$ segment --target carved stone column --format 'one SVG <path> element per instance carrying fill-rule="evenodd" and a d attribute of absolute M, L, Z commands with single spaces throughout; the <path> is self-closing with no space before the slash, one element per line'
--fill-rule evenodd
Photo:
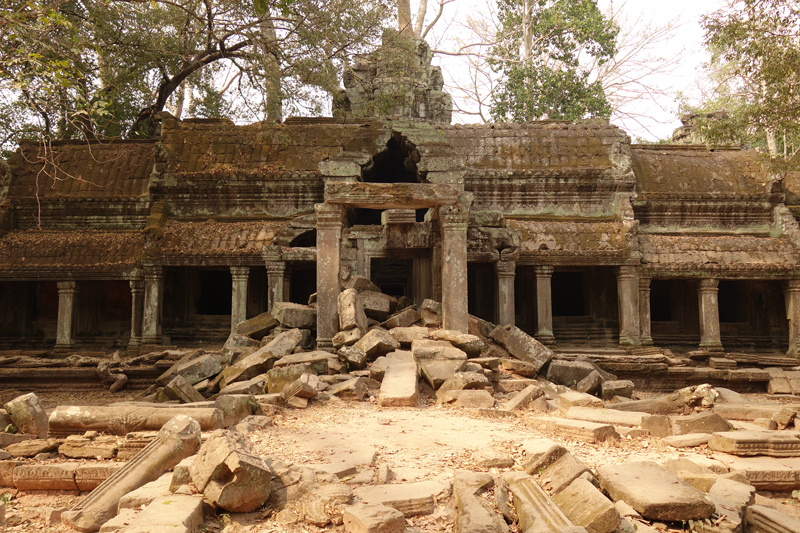
<path fill-rule="evenodd" d="M 700 324 L 701 341 L 700 342 L 700 349 L 715 352 L 719 352 L 723 351 L 720 334 L 718 299 L 718 286 L 719 280 L 715 279 L 702 279 L 698 289 Z"/>
<path fill-rule="evenodd" d="M 638 268 L 634 266 L 619 266 L 616 271 L 617 282 L 620 329 L 620 346 L 641 346 L 640 327 L 639 317 L 640 313 L 639 292 L 639 283 Z"/>
<path fill-rule="evenodd" d="M 439 207 L 439 216 L 442 233 L 442 297 L 443 325 L 444 329 L 456 330 L 464 333 L 468 333 L 468 288 L 467 265 L 467 240 L 468 210 L 459 204 Z"/>
<path fill-rule="evenodd" d="M 268 311 L 271 312 L 275 303 L 285 301 L 284 296 L 284 277 L 286 269 L 286 263 L 282 261 L 269 261 L 266 265 L 268 280 Z"/>
<path fill-rule="evenodd" d="M 639 305 L 640 327 L 640 332 L 641 344 L 644 346 L 652 346 L 653 342 L 651 334 L 651 317 L 650 288 L 651 278 L 647 277 L 639 277 Z"/>
<path fill-rule="evenodd" d="M 59 297 L 57 323 L 56 345 L 55 349 L 67 349 L 72 347 L 74 343 L 73 334 L 73 328 L 75 309 L 75 296 L 77 292 L 76 281 L 62 281 L 57 283 L 58 293 Z"/>
<path fill-rule="evenodd" d="M 151 266 L 145 267 L 144 306 L 142 332 L 142 344 L 147 345 L 157 345 L 162 343 L 162 310 L 163 288 L 163 271 L 160 265 Z"/>
<path fill-rule="evenodd" d="M 784 287 L 784 291 L 786 314 L 788 320 L 789 338 L 789 347 L 786 355 L 791 357 L 800 358 L 800 351 L 797 344 L 800 343 L 800 278 L 793 280 L 789 280 Z"/>
<path fill-rule="evenodd" d="M 143 279 L 136 279 L 129 282 L 131 291 L 132 302 L 131 317 L 131 336 L 128 348 L 128 356 L 138 354 L 140 346 L 142 342 L 142 326 L 144 299 L 144 288 L 145 284 Z"/>
<path fill-rule="evenodd" d="M 340 250 L 344 210 L 340 205 L 330 204 L 315 204 L 317 219 L 317 266 L 316 270 L 317 284 L 317 348 L 323 350 L 333 350 L 332 340 L 338 329 L 335 323 L 335 318 L 337 314 L 337 301 L 340 290 Z"/>
<path fill-rule="evenodd" d="M 535 266 L 536 279 L 537 327 L 536 339 L 543 344 L 548 345 L 554 345 L 555 341 L 552 322 L 552 304 L 551 281 L 553 271 L 553 267 L 549 266 Z"/>
<path fill-rule="evenodd" d="M 515 325 L 514 285 L 516 261 L 502 259 L 495 263 L 495 268 L 497 276 L 497 325 Z"/>
<path fill-rule="evenodd" d="M 230 268 L 232 279 L 231 323 L 231 332 L 235 334 L 238 323 L 246 320 L 247 310 L 247 290 L 250 267 L 232 266 Z"/>

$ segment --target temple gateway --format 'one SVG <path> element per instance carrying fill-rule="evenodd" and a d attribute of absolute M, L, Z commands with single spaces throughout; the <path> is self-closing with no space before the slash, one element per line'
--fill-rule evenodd
<path fill-rule="evenodd" d="M 418 41 L 416 58 L 403 76 L 389 76 L 368 57 L 360 59 L 346 78 L 340 117 L 300 118 L 238 126 L 227 120 L 180 120 L 163 113 L 157 140 L 54 142 L 46 147 L 24 142 L 9 160 L 0 164 L 0 349 L 45 348 L 63 352 L 87 347 L 127 349 L 129 354 L 165 345 L 187 345 L 221 341 L 244 319 L 272 309 L 277 302 L 315 303 L 317 347 L 332 348 L 338 292 L 349 277 L 362 274 L 387 294 L 421 305 L 426 298 L 441 302 L 444 328 L 467 331 L 470 314 L 497 324 L 514 324 L 546 344 L 629 348 L 635 352 L 653 345 L 682 350 L 783 352 L 796 357 L 800 316 L 800 178 L 768 173 L 755 150 L 709 149 L 704 145 L 635 145 L 625 132 L 603 120 L 533 122 L 522 124 L 450 125 L 451 103 L 426 45 Z M 391 101 L 389 111 L 373 103 Z"/>

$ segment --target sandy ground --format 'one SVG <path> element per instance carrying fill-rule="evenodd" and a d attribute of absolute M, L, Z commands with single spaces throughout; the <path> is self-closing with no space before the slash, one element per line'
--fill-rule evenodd
<path fill-rule="evenodd" d="M 492 449 L 509 453 L 520 463 L 524 460 L 524 441 L 544 436 L 565 444 L 576 457 L 593 469 L 606 464 L 646 460 L 663 461 L 677 457 L 712 456 L 709 450 L 698 448 L 689 451 L 672 449 L 655 438 L 625 439 L 607 444 L 593 445 L 568 440 L 545 430 L 536 418 L 540 414 L 529 410 L 517 418 L 503 419 L 474 418 L 453 406 L 436 406 L 428 397 L 420 408 L 380 408 L 374 401 L 354 402 L 335 399 L 326 403 L 313 402 L 306 410 L 284 409 L 274 416 L 272 427 L 250 434 L 255 453 L 264 456 L 276 456 L 297 464 L 316 464 L 342 462 L 361 462 L 374 457 L 374 464 L 363 468 L 350 483 L 366 477 L 379 465 L 387 465 L 393 472 L 395 482 L 451 478 L 454 469 L 487 470 L 476 466 L 473 454 L 481 450 Z M 74 493 L 35 492 L 14 494 L 7 504 L 7 521 L 0 531 L 45 533 L 71 531 L 62 525 L 46 526 L 42 518 L 31 516 L 32 508 L 44 506 L 68 508 L 85 496 Z M 279 523 L 269 510 L 256 513 L 208 518 L 204 527 L 206 531 L 270 533 L 323 531 L 315 526 Z M 46 408 L 69 404 L 102 405 L 131 398 L 132 394 L 94 393 L 90 394 L 44 393 L 41 399 Z M 451 531 L 452 511 L 443 500 L 433 515 L 408 519 L 407 533 Z M 800 518 L 800 502 L 789 493 L 762 493 L 758 498 Z M 344 531 L 343 526 L 330 526 L 326 531 Z M 764 396 L 754 396 L 754 401 L 764 401 Z"/>

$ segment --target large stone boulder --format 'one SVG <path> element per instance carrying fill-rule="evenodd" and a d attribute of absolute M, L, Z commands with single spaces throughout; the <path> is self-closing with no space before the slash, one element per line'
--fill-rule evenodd
<path fill-rule="evenodd" d="M 272 329 L 278 325 L 278 321 L 268 312 L 265 312 L 239 323 L 236 327 L 236 333 L 250 337 L 254 339 L 260 339 L 269 333 Z"/>
<path fill-rule="evenodd" d="M 316 309 L 309 306 L 288 302 L 275 302 L 271 313 L 284 329 L 285 328 L 316 329 Z"/>
<path fill-rule="evenodd" d="M 347 289 L 339 294 L 338 299 L 339 327 L 340 331 L 358 328 L 362 336 L 368 329 L 368 323 L 357 289 Z"/>
<path fill-rule="evenodd" d="M 49 429 L 48 418 L 37 397 L 34 393 L 30 393 L 19 396 L 5 404 L 4 407 L 14 425 L 21 434 L 33 435 L 43 439 L 47 437 Z"/>
<path fill-rule="evenodd" d="M 246 381 L 269 371 L 277 360 L 292 352 L 301 341 L 304 333 L 299 329 L 292 329 L 282 333 L 266 345 L 223 371 L 221 386 L 224 387 L 238 381 Z"/>
<path fill-rule="evenodd" d="M 503 346 L 511 354 L 519 359 L 535 364 L 538 372 L 553 358 L 554 354 L 551 350 L 515 326 L 506 325 L 508 326 L 498 326 L 491 332 L 491 338 Z"/>
<path fill-rule="evenodd" d="M 360 301 L 366 316 L 380 322 L 384 322 L 397 306 L 397 299 L 379 292 L 371 291 L 365 291 L 358 294 L 358 298 Z"/>
<path fill-rule="evenodd" d="M 361 338 L 354 346 L 366 353 L 369 358 L 376 358 L 392 351 L 397 350 L 401 347 L 400 343 L 385 330 L 378 328 L 374 328 Z"/>

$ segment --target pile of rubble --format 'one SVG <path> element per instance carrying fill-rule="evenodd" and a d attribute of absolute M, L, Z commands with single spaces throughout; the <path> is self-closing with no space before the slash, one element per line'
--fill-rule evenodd
<path fill-rule="evenodd" d="M 243 322 L 218 353 L 195 350 L 161 354 L 171 365 L 138 400 L 97 407 L 59 406 L 47 417 L 34 394 L 4 394 L 0 422 L 7 431 L 0 435 L 0 486 L 17 491 L 44 490 L 92 491 L 71 509 L 51 510 L 46 519 L 82 531 L 198 531 L 209 512 L 247 513 L 263 508 L 278 524 L 338 528 L 349 533 L 405 531 L 409 517 L 431 513 L 444 501 L 453 509 L 451 527 L 458 533 L 530 532 L 647 533 L 654 527 L 710 532 L 800 532 L 800 520 L 756 502 L 756 492 L 800 489 L 800 439 L 796 419 L 800 405 L 754 404 L 733 391 L 704 385 L 686 387 L 656 398 L 634 399 L 634 383 L 618 378 L 588 358 L 561 359 L 515 326 L 496 326 L 471 316 L 469 334 L 441 329 L 441 309 L 429 299 L 418 309 L 381 293 L 365 279 L 354 277 L 338 299 L 337 353 L 313 349 L 314 305 L 278 304 L 272 312 Z M 521 419 L 553 437 L 525 441 L 523 460 L 487 449 L 472 471 L 459 469 L 430 480 L 407 483 L 392 479 L 388 468 L 377 468 L 377 475 L 359 476 L 353 465 L 340 469 L 290 463 L 278 456 L 258 456 L 249 437 L 272 426 L 273 418 L 288 409 L 304 409 L 315 403 L 343 400 L 373 402 L 380 407 L 416 407 L 433 403 L 454 407 L 474 417 Z M 715 458 L 696 456 L 658 463 L 647 461 L 587 466 L 558 440 L 602 444 L 641 438 L 657 438 L 672 449 L 711 449 Z M 118 387 L 123 378 L 108 367 L 103 368 Z"/>

